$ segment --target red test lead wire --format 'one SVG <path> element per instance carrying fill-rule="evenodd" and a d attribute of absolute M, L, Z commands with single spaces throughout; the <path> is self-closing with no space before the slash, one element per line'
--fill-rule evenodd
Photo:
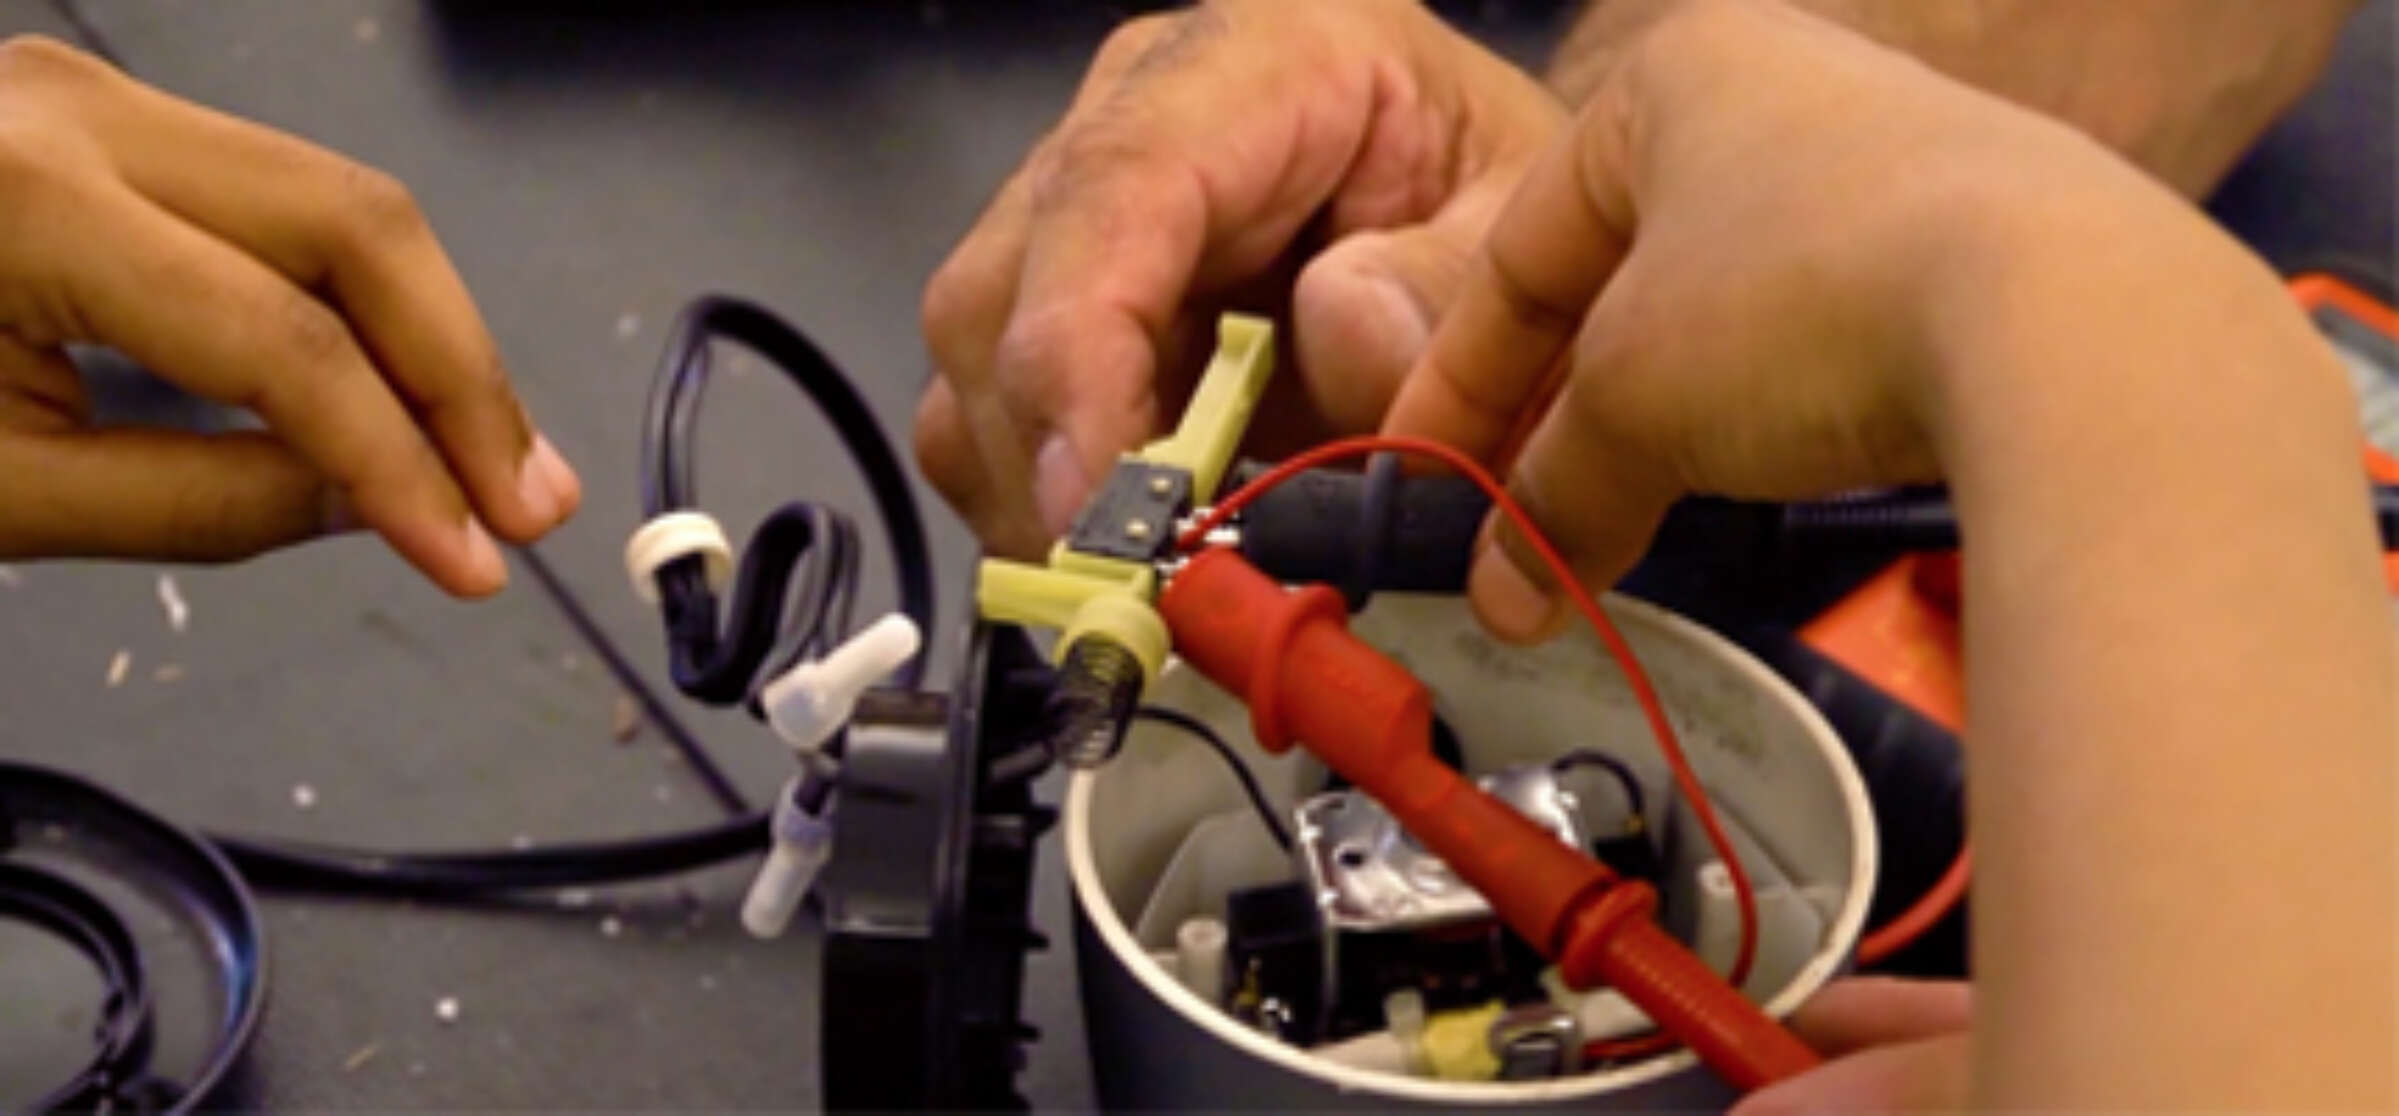
<path fill-rule="evenodd" d="M 1296 740 L 1386 807 L 1407 830 L 1486 897 L 1507 926 L 1557 961 L 1569 987 L 1613 986 L 1734 1086 L 1747 1091 L 1816 1066 L 1817 1056 L 1655 923 L 1656 892 L 1646 882 L 1625 880 L 1469 782 L 1430 754 L 1431 702 L 1422 681 L 1348 631 L 1342 598 L 1324 585 L 1288 591 L 1229 549 L 1213 549 L 1191 559 L 1158 598 L 1177 652 L 1200 673 L 1246 698 L 1260 746 L 1280 753 Z"/>
<path fill-rule="evenodd" d="M 1359 436 L 1322 444 L 1284 461 L 1224 498 L 1177 540 L 1182 550 L 1197 549 L 1209 531 L 1225 522 L 1262 493 L 1308 469 L 1339 460 L 1390 451 L 1438 460 L 1465 475 L 1486 493 L 1535 550 L 1623 672 L 1683 798 L 1690 805 L 1710 845 L 1731 878 L 1740 925 L 1738 947 L 1727 979 L 1737 987 L 1746 980 L 1756 951 L 1757 917 L 1753 885 L 1686 757 L 1655 689 L 1625 640 L 1547 537 L 1483 465 L 1454 447 L 1428 439 L 1400 436 Z"/>

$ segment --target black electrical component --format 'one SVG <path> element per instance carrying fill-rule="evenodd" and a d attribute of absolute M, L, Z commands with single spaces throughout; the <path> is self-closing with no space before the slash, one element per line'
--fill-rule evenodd
<path fill-rule="evenodd" d="M 1165 555 L 1175 539 L 1176 520 L 1190 510 L 1193 479 L 1188 469 L 1129 459 L 1118 462 L 1073 522 L 1064 542 L 1074 551 L 1133 561 L 1149 561 Z"/>
<path fill-rule="evenodd" d="M 1385 998 L 1395 989 L 1412 988 L 1421 994 L 1429 1011 L 1440 1011 L 1475 1006 L 1495 1000 L 1517 1003 L 1539 1000 L 1547 995 L 1538 978 L 1549 962 L 1493 918 L 1451 927 L 1338 932 L 1330 947 L 1334 960 L 1334 996 L 1318 1041 L 1337 1041 L 1385 1027 Z"/>
<path fill-rule="evenodd" d="M 1320 1041 L 1325 1008 L 1326 940 L 1315 897 L 1307 883 L 1297 881 L 1233 891 L 1226 900 L 1227 962 L 1233 986 L 1227 1007 L 1236 1016 L 1301 1046 Z"/>

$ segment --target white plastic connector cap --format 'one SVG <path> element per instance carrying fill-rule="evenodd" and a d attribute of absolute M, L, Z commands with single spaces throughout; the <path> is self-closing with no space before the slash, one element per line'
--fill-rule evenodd
<path fill-rule="evenodd" d="M 1176 936 L 1177 971 L 1187 988 L 1211 1004 L 1221 1004 L 1225 993 L 1229 932 L 1225 923 L 1215 918 L 1200 916 L 1185 920 L 1178 928 Z"/>
<path fill-rule="evenodd" d="M 861 692 L 914 656 L 921 645 L 921 635 L 913 621 L 902 613 L 889 613 L 820 659 L 797 665 L 762 688 L 759 697 L 770 727 L 797 750 L 813 752 L 848 720 Z"/>
<path fill-rule="evenodd" d="M 1388 994 L 1384 1002 L 1386 1030 L 1399 1047 L 1408 1073 L 1423 1075 L 1429 1071 L 1428 1060 L 1423 1049 L 1423 1040 L 1428 1017 L 1427 1007 L 1421 992 L 1413 988 L 1399 988 Z"/>
<path fill-rule="evenodd" d="M 734 558 L 729 542 L 720 525 L 706 513 L 688 510 L 666 513 L 645 523 L 629 538 L 625 553 L 626 567 L 636 596 L 647 604 L 656 604 L 660 598 L 655 574 L 668 563 L 695 555 L 704 558 L 705 576 L 710 588 L 721 590 L 734 576 Z"/>
<path fill-rule="evenodd" d="M 795 800 L 796 780 L 778 796 L 771 825 L 772 841 L 769 853 L 745 896 L 740 916 L 745 929 L 756 938 L 769 939 L 781 936 L 832 853 L 832 832 L 829 819 L 803 811 Z"/>

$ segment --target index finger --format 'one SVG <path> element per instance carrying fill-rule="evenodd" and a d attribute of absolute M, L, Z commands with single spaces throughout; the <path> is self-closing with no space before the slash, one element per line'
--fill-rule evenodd
<path fill-rule="evenodd" d="M 111 242 L 126 246 L 116 252 L 76 254 L 79 266 L 67 278 L 70 296 L 92 335 L 197 394 L 257 411 L 286 443 L 338 485 L 358 514 L 407 558 L 452 593 L 480 597 L 504 585 L 506 569 L 496 546 L 410 415 L 360 350 L 340 317 L 254 258 L 208 236 L 121 187 L 93 192 L 56 233 L 64 244 Z"/>
<path fill-rule="evenodd" d="M 1188 13 L 1125 66 L 1122 81 L 1109 95 L 1083 105 L 1030 169 L 1028 227 L 1014 305 L 999 345 L 995 377 L 1023 429 L 1050 435 L 1038 455 L 1044 517 L 1057 529 L 1081 502 L 1050 492 L 1053 463 L 1079 470 L 1086 486 L 1158 426 L 1160 359 L 1191 297 L 1266 271 L 1338 188 L 1372 118 L 1360 94 L 1371 82 L 1347 80 L 1350 65 L 1301 66 L 1290 52 L 1258 49 L 1222 9 L 1202 8 Z M 1301 115 L 1291 105 L 1343 96 L 1355 102 Z"/>
<path fill-rule="evenodd" d="M 299 286 L 327 292 L 380 372 L 407 404 L 487 522 L 511 539 L 530 542 L 573 511 L 581 493 L 572 471 L 534 430 L 508 380 L 496 346 L 456 270 L 409 193 L 393 178 L 305 141 L 127 80 L 78 109 L 105 138 L 119 172 L 136 192 L 264 262 Z"/>
<path fill-rule="evenodd" d="M 1386 433 L 1437 438 L 1488 462 L 1499 455 L 1539 399 L 1551 368 L 1580 329 L 1588 310 L 1629 249 L 1633 228 L 1624 124 L 1602 97 L 1585 110 L 1574 131 L 1537 161 L 1495 222 L 1455 301 L 1441 320 L 1416 367 L 1407 376 L 1383 425 Z"/>

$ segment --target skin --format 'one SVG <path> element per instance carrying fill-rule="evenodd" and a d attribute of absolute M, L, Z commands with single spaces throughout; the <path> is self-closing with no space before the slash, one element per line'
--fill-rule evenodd
<path fill-rule="evenodd" d="M 1021 556 L 1037 553 L 1065 525 L 1115 457 L 1163 428 L 1210 341 L 1215 314 L 1228 304 L 1287 308 L 1298 373 L 1304 408 L 1344 429 L 1372 427 L 1497 206 L 1535 153 L 1565 123 L 1564 108 L 1532 78 L 1459 36 L 1409 0 L 1221 0 L 1189 12 L 1132 21 L 1108 39 L 1064 119 L 1033 151 L 926 287 L 922 323 L 939 372 L 919 410 L 915 448 L 927 475 L 994 550 Z M 1261 409 L 1266 415 L 1294 411 L 1284 399 Z"/>
<path fill-rule="evenodd" d="M 1164 431 L 1206 350 L 1208 324 L 1227 305 L 1274 312 L 1285 321 L 1295 375 L 1279 377 L 1261 452 L 1374 427 L 1454 291 L 1500 202 L 1613 60 L 1688 0 L 1602 0 L 1589 6 L 1559 48 L 1547 91 L 1407 0 L 1210 0 L 1184 12 L 1132 21 L 1106 41 L 1063 119 L 1032 151 L 926 287 L 922 325 L 937 374 L 919 406 L 915 448 L 926 474 L 992 551 L 1025 558 L 1046 549 L 1117 455 Z M 2205 191 L 2273 118 L 2313 81 L 2355 0 L 1790 0 L 1979 86 L 2065 120 L 2124 153 L 2188 195 Z"/>
<path fill-rule="evenodd" d="M 2266 127 L 2298 98 L 2319 74 L 2344 22 L 2362 0 L 2107 0 L 1943 0 L 1791 0 L 1796 6 L 1905 52 L 1958 79 L 2075 125 L 2190 197 L 2206 194 Z M 1570 103 L 1581 103 L 1618 49 L 1683 0 L 1594 0 L 1557 52 L 1550 81 Z"/>
<path fill-rule="evenodd" d="M 1967 609 L 1976 992 L 1886 983 L 1827 992 L 1798 1025 L 1843 1058 L 1747 1100 L 1753 1113 L 1934 1105 L 2056 1109 L 2392 1109 L 2399 856 L 2394 824 L 2399 668 L 2355 451 L 2361 437 L 2343 370 L 2268 269 L 2162 186 L 2077 132 L 1965 87 L 1829 24 L 1762 0 L 1696 0 L 1657 24 L 1600 76 L 1574 131 L 1530 170 L 1393 406 L 1387 428 L 1513 459 L 1509 484 L 1586 580 L 1604 585 L 1636 558 L 1668 502 L 1689 491 L 1774 500 L 1939 478 L 1951 485 L 1965 538 Z M 1508 531 L 1488 528 L 1469 591 L 1488 627 L 1534 640 L 1558 629 L 1556 594 Z"/>
<path fill-rule="evenodd" d="M 531 542 L 571 515 L 581 500 L 577 476 L 526 415 L 474 305 L 411 196 L 388 176 L 292 137 L 164 95 L 57 41 L 25 36 L 0 45 L 0 479 L 0 558 L 89 556 L 225 562 L 353 526 L 369 527 L 444 590 L 469 597 L 495 592 L 507 579 L 495 538 Z M 266 430 L 216 435 L 94 427 L 81 380 L 62 348 L 73 341 L 112 346 L 188 392 L 254 411 Z"/>

